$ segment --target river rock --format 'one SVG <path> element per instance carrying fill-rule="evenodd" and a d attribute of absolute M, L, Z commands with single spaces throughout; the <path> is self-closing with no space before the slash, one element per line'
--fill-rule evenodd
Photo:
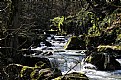
<path fill-rule="evenodd" d="M 89 80 L 87 76 L 86 75 L 82 73 L 72 72 L 73 73 L 66 74 L 57 78 L 53 79 L 56 80 Z"/>
<path fill-rule="evenodd" d="M 100 45 L 97 47 L 98 51 L 108 51 L 111 50 L 109 51 L 121 50 L 121 46 L 119 45 L 112 46 L 108 45 Z"/>
<path fill-rule="evenodd" d="M 24 66 L 19 64 L 10 64 L 6 67 L 4 71 L 8 77 L 8 80 L 50 80 L 57 77 L 62 75 L 60 70 L 56 69 L 48 68 L 44 67 L 46 68 L 42 67 L 44 66 L 44 62 L 43 65 L 41 61 L 39 64 L 38 62 L 35 66 L 35 67 Z M 42 64 L 41 66 L 39 65 Z"/>
<path fill-rule="evenodd" d="M 109 46 L 111 45 L 99 45 L 97 48 L 98 53 L 99 52 L 103 52 L 110 53 L 110 55 L 115 55 L 113 56 L 117 57 L 121 56 L 121 46 L 119 45 Z"/>
<path fill-rule="evenodd" d="M 49 69 L 51 66 L 49 59 L 47 58 L 34 57 L 30 56 L 22 56 L 20 61 L 22 61 L 19 63 L 25 66 L 29 66 L 34 67 L 37 62 L 41 61 L 47 64 Z"/>
<path fill-rule="evenodd" d="M 73 37 L 72 36 L 64 47 L 64 49 L 69 50 L 79 50 L 83 49 L 82 44 L 84 43 L 78 38 L 80 37 L 74 36 Z M 84 45 L 83 44 L 83 46 L 84 46 Z"/>
<path fill-rule="evenodd" d="M 85 58 L 85 62 L 90 63 L 97 67 L 98 70 L 117 70 L 121 69 L 121 66 L 119 62 L 114 59 L 116 58 L 112 55 L 107 54 L 109 53 L 94 53 L 90 55 Z"/>

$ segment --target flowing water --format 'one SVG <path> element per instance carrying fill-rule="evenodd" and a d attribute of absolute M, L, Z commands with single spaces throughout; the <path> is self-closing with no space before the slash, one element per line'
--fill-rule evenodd
<path fill-rule="evenodd" d="M 83 60 L 85 57 L 85 50 L 64 50 L 63 47 L 65 44 L 66 43 L 63 43 L 56 41 L 49 40 L 49 42 L 53 43 L 54 46 L 50 48 L 54 49 L 52 50 L 43 50 L 43 51 L 47 52 L 45 51 L 50 51 L 54 54 L 49 56 L 44 56 L 50 60 L 51 65 L 53 68 L 58 67 L 61 71 L 63 75 L 66 74 L 70 73 L 71 72 L 79 72 L 84 73 L 88 78 L 89 76 L 89 80 L 121 80 L 121 70 L 109 71 L 100 71 L 95 68 L 97 67 L 91 64 L 85 64 L 83 61 Z M 42 47 L 40 49 L 39 47 L 35 49 L 31 49 L 34 50 L 38 50 L 36 51 L 42 50 Z M 120 63 L 121 63 L 121 59 L 115 59 Z M 37 56 L 42 57 L 41 53 L 40 55 Z M 48 47 L 47 49 L 49 49 Z"/>
<path fill-rule="evenodd" d="M 68 50 L 70 51 L 66 50 L 68 51 L 63 52 L 65 51 L 61 52 L 58 52 L 54 54 L 55 56 L 54 60 L 55 60 L 57 64 L 58 62 L 58 66 L 60 70 L 61 70 L 63 74 L 66 74 L 72 72 L 81 72 L 85 74 L 89 77 L 90 80 L 121 80 L 121 70 L 109 71 L 102 71 L 96 70 L 96 67 L 94 65 L 90 64 L 83 64 L 83 59 L 85 56 L 83 52 L 85 51 L 78 51 Z M 117 59 L 117 61 L 121 62 L 121 59 Z M 85 69 L 85 66 L 89 68 Z"/>
<path fill-rule="evenodd" d="M 97 67 L 91 64 L 83 63 L 83 59 L 85 58 L 85 53 L 84 55 L 85 50 L 59 50 L 61 51 L 57 50 L 56 51 L 50 50 L 44 50 L 47 51 L 53 51 L 53 55 L 48 56 L 44 56 L 49 59 L 50 62 L 52 67 L 54 68 L 58 67 L 61 71 L 63 75 L 66 74 L 70 73 L 71 72 L 80 72 L 85 74 L 89 79 L 90 80 L 121 80 L 121 70 L 109 71 L 100 71 L 95 68 Z M 117 61 L 121 62 L 121 59 L 117 59 Z M 41 55 L 40 55 L 41 57 L 43 56 Z M 84 68 L 87 67 L 89 68 Z"/>

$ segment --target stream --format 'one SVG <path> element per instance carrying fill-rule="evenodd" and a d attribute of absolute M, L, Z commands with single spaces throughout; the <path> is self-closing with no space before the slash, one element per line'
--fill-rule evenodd
<path fill-rule="evenodd" d="M 45 50 L 42 51 L 45 52 L 52 52 L 53 54 L 54 55 L 44 56 L 41 54 L 38 55 L 34 54 L 31 56 L 38 57 L 44 57 L 48 58 L 51 64 L 52 68 L 54 68 L 58 67 L 61 71 L 63 75 L 66 74 L 70 73 L 71 72 L 80 72 L 85 74 L 89 79 L 90 80 L 121 80 L 121 70 L 109 71 L 100 71 L 95 68 L 97 67 L 91 64 L 83 63 L 83 59 L 87 56 L 85 56 L 85 51 L 87 50 L 64 50 L 63 47 L 65 44 L 66 43 L 62 43 L 56 40 L 57 41 L 51 41 L 47 40 L 52 43 L 54 44 L 52 45 L 56 45 L 55 46 L 48 48 L 47 46 L 43 45 L 43 46 L 31 49 L 31 50 L 40 51 L 41 51 L 43 47 Z M 115 59 L 120 63 L 121 63 L 121 59 Z M 54 50 L 47 50 L 47 49 L 51 49 L 50 48 Z M 84 67 L 88 67 L 87 69 Z M 61 44 L 60 46 L 58 45 Z M 66 40 L 67 42 L 67 39 Z"/>

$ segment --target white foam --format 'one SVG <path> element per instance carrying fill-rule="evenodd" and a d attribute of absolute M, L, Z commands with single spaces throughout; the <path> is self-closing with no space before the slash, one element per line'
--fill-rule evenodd
<path fill-rule="evenodd" d="M 121 64 L 121 59 L 116 59 L 120 64 Z"/>

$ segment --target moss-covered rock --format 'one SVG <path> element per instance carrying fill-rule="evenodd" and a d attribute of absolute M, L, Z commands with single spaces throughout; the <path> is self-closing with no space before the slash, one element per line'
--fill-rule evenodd
<path fill-rule="evenodd" d="M 12 80 L 17 80 L 15 79 L 20 80 L 43 80 L 41 79 L 46 80 L 50 80 L 57 77 L 62 75 L 60 70 L 56 69 L 46 68 L 47 67 L 43 68 L 42 67 L 43 64 L 44 66 L 44 62 L 41 66 L 40 68 L 39 66 L 41 65 L 36 64 L 36 66 L 34 67 L 25 66 L 18 64 L 12 64 L 8 65 L 5 69 L 5 72 L 9 79 Z"/>
<path fill-rule="evenodd" d="M 105 56 L 102 54 L 91 54 L 91 55 L 86 57 L 85 60 L 85 62 L 90 63 L 96 66 L 98 68 L 96 69 L 103 70 L 104 70 L 104 68 Z"/>
<path fill-rule="evenodd" d="M 83 44 L 83 40 L 82 42 L 79 38 L 80 37 L 74 36 L 73 37 L 72 36 L 64 47 L 64 49 L 69 50 L 79 50 L 83 49 L 84 45 L 81 44 Z"/>
<path fill-rule="evenodd" d="M 45 63 L 42 61 L 40 61 L 36 63 L 35 66 L 37 68 L 42 68 L 40 69 L 49 68 L 49 66 Z"/>
<path fill-rule="evenodd" d="M 50 68 L 46 68 L 44 69 L 40 69 L 42 70 L 37 69 L 32 72 L 30 76 L 31 76 L 31 79 L 35 80 L 39 80 L 43 79 L 44 80 L 44 79 L 47 80 L 54 78 L 53 77 L 53 73 L 51 69 Z"/>
<path fill-rule="evenodd" d="M 101 45 L 97 47 L 97 51 L 98 51 L 102 52 L 103 50 L 103 52 L 111 50 L 113 51 L 114 50 L 121 50 L 121 46 L 119 45 L 114 46 L 106 45 Z"/>
<path fill-rule="evenodd" d="M 63 76 L 60 76 L 60 77 L 53 79 L 56 80 L 89 80 L 87 76 L 86 75 L 82 73 L 73 72 L 68 74 L 67 74 Z"/>
<path fill-rule="evenodd" d="M 31 73 L 35 70 L 37 70 L 33 68 L 35 67 L 23 66 L 21 67 L 23 67 L 20 72 L 19 74 L 22 79 L 31 79 L 30 76 Z"/>
<path fill-rule="evenodd" d="M 119 62 L 115 60 L 115 57 L 114 56 L 107 53 L 94 53 L 90 55 L 85 58 L 85 62 L 90 63 L 96 66 L 98 70 L 116 70 L 121 69 L 121 66 Z"/>

